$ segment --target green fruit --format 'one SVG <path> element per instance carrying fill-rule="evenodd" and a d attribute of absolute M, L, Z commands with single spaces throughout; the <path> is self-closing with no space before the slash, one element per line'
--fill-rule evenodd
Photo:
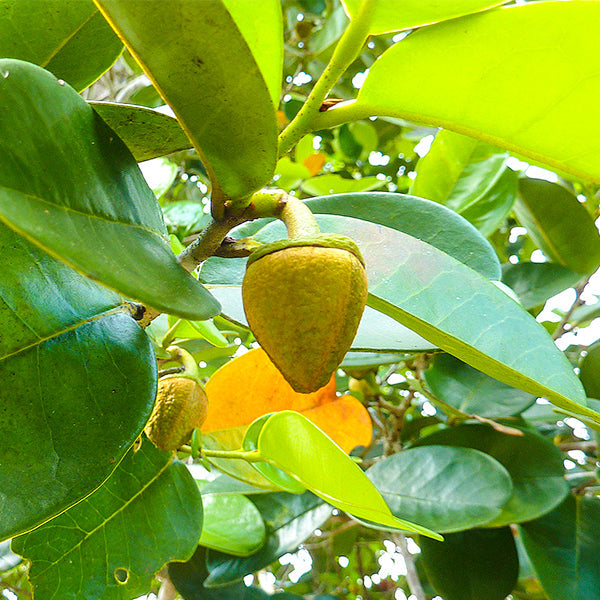
<path fill-rule="evenodd" d="M 251 329 L 257 340 L 294 390 L 303 393 L 316 391 L 327 383 L 349 349 L 354 338 L 366 303 L 368 286 L 364 263 L 357 246 L 348 237 L 335 235 L 323 235 L 315 237 L 284 240 L 265 245 L 250 256 L 242 288 L 245 313 Z"/>
<path fill-rule="evenodd" d="M 206 418 L 208 401 L 206 394 L 202 386 L 196 379 L 179 375 L 170 375 L 159 379 L 157 396 L 152 414 L 145 428 L 146 436 L 160 449 L 166 451 L 172 451 L 177 449 L 189 439 L 194 429 L 200 427 Z"/>

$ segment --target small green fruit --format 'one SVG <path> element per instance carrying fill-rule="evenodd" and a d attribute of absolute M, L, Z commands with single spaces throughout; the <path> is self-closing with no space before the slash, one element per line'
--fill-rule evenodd
<path fill-rule="evenodd" d="M 153 411 L 145 429 L 146 436 L 160 449 L 166 451 L 172 451 L 177 449 L 189 439 L 194 429 L 200 427 L 206 418 L 208 402 L 206 394 L 202 386 L 196 379 L 179 375 L 169 375 L 159 380 L 157 395 Z"/>
<path fill-rule="evenodd" d="M 250 256 L 242 288 L 245 313 L 251 329 L 257 340 L 295 391 L 309 394 L 326 385 L 352 344 L 366 303 L 368 287 L 364 263 L 357 246 L 348 237 L 335 235 L 322 235 L 312 238 L 298 238 L 280 241 L 265 245 Z"/>

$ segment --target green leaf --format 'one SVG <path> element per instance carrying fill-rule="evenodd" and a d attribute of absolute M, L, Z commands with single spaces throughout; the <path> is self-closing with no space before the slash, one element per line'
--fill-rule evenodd
<path fill-rule="evenodd" d="M 318 196 L 330 194 L 366 192 L 384 187 L 388 183 L 384 180 L 381 180 L 374 176 L 364 177 L 359 179 L 349 178 L 345 178 L 337 174 L 330 173 L 313 177 L 302 182 L 301 187 L 302 191 L 307 194 L 313 196 Z"/>
<path fill-rule="evenodd" d="M 256 506 L 242 494 L 203 494 L 202 499 L 204 515 L 203 527 L 199 543 L 204 546 L 238 556 L 247 556 L 259 550 L 264 544 L 266 535 L 265 524 Z"/>
<path fill-rule="evenodd" d="M 447 354 L 437 354 L 433 359 L 431 365 L 424 373 L 426 383 L 435 396 L 466 414 L 489 418 L 504 418 L 519 414 L 535 403 L 537 397 L 500 382 L 473 368 L 452 356 Z"/>
<path fill-rule="evenodd" d="M 146 107 L 106 102 L 89 102 L 91 106 L 127 146 L 137 162 L 141 162 L 186 149 L 191 148 L 192 144 L 176 119 L 168 115 Z"/>
<path fill-rule="evenodd" d="M 275 109 L 270 92 L 274 81 L 264 82 L 263 69 L 273 74 L 275 57 L 266 56 L 280 38 L 281 26 L 266 28 L 261 35 L 274 41 L 262 41 L 259 31 L 247 17 L 245 4 L 220 0 L 165 0 L 149 3 L 145 0 L 96 0 L 102 11 L 170 106 L 199 153 L 214 185 L 226 196 L 236 199 L 245 197 L 269 182 L 274 172 L 277 149 L 277 125 Z M 258 63 L 247 40 L 250 33 L 253 40 L 260 43 Z M 270 24 L 277 11 L 270 0 L 265 17 Z"/>
<path fill-rule="evenodd" d="M 417 163 L 417 175 L 411 188 L 411 193 L 445 205 L 467 219 L 486 235 L 493 233 L 510 211 L 517 195 L 518 174 L 506 166 L 507 153 L 480 141 L 443 129 L 437 135 L 428 153 Z"/>
<path fill-rule="evenodd" d="M 473 530 L 447 535 L 443 543 L 424 538 L 420 540 L 421 554 L 427 576 L 437 593 L 444 596 L 444 600 L 504 600 L 516 585 L 519 571 L 518 557 L 514 539 L 509 526 L 497 529 Z"/>
<path fill-rule="evenodd" d="M 475 424 L 466 424 L 436 432 L 422 439 L 418 445 L 434 445 L 468 447 L 487 453 L 503 465 L 510 475 L 513 483 L 513 494 L 500 515 L 485 525 L 489 527 L 497 527 L 513 523 L 519 523 L 534 519 L 554 509 L 564 498 L 569 489 L 565 480 L 561 453 L 552 443 L 536 433 L 524 430 L 521 435 L 509 435 L 495 430 L 487 425 Z"/>
<path fill-rule="evenodd" d="M 29 575 L 37 599 L 68 598 L 75 600 L 116 599 L 133 598 L 147 592 L 152 582 L 153 576 L 166 562 L 173 560 L 188 560 L 196 547 L 202 525 L 202 504 L 199 492 L 186 467 L 181 463 L 172 463 L 171 453 L 160 452 L 146 438 L 139 450 L 132 449 L 112 475 L 101 488 L 65 513 L 26 535 L 13 539 L 12 546 L 15 551 L 32 561 Z"/>
<path fill-rule="evenodd" d="M 103 73 L 110 68 L 123 49 L 123 45 L 99 12 L 92 0 L 3 0 L 0 4 L 0 57 L 27 61 L 43 67 L 79 91 L 89 86 Z"/>
<path fill-rule="evenodd" d="M 490 7 L 506 3 L 508 0 L 499 1 L 481 0 L 454 0 L 450 2 L 443 2 L 428 0 L 403 0 L 400 6 L 396 0 L 378 0 L 374 5 L 369 32 L 374 35 L 415 28 L 445 20 L 455 18 L 467 14 L 484 10 Z M 348 14 L 353 18 L 358 11 L 362 0 L 342 0 Z"/>
<path fill-rule="evenodd" d="M 515 206 L 515 212 L 520 222 L 528 229 L 528 233 L 550 259 L 576 272 L 589 275 L 595 271 L 600 264 L 600 236 L 592 218 L 585 208 L 577 199 L 576 195 L 563 186 L 542 180 L 522 178 L 519 183 L 519 200 Z"/>
<path fill-rule="evenodd" d="M 598 537 L 598 530 L 600 526 L 600 501 L 597 497 L 569 496 L 557 509 L 541 518 L 521 525 L 520 529 L 523 542 L 529 558 L 549 600 L 597 600 L 600 584 L 600 572 L 598 568 L 598 557 L 600 553 L 600 541 Z"/>
<path fill-rule="evenodd" d="M 203 586 L 209 574 L 206 564 L 207 549 L 199 546 L 191 559 L 184 563 L 176 562 L 169 563 L 168 567 L 169 577 L 177 590 L 185 600 L 268 600 L 271 596 L 257 587 L 248 587 L 241 581 L 228 585 L 224 585 L 217 588 L 207 588 Z"/>
<path fill-rule="evenodd" d="M 489 279 L 500 279 L 500 266 L 495 252 L 487 240 L 464 219 L 451 210 L 439 204 L 413 196 L 394 193 L 377 192 L 370 193 L 342 194 L 309 199 L 305 203 L 315 215 L 329 214 L 351 217 L 378 224 L 398 230 L 428 243 L 467 265 Z"/>
<path fill-rule="evenodd" d="M 490 521 L 499 515 L 512 493 L 511 477 L 503 466 L 488 455 L 472 449 L 440 446 L 426 446 L 403 451 L 384 459 L 367 470 L 367 475 L 381 494 L 395 516 L 425 525 L 431 529 L 443 533 L 459 531 L 475 527 Z"/>
<path fill-rule="evenodd" d="M 348 110 L 350 119 L 360 119 L 368 116 L 385 115 L 440 126 L 487 142 L 582 178 L 600 182 L 600 152 L 594 142 L 600 135 L 600 122 L 590 117 L 597 112 L 596 99 L 600 92 L 600 75 L 595 67 L 595 58 L 600 52 L 600 42 L 595 25 L 600 17 L 599 3 L 574 0 L 570 2 L 538 2 L 493 10 L 448 21 L 418 30 L 391 47 L 372 66 L 355 103 L 337 110 Z M 527 64 L 527 75 L 523 76 L 522 64 Z"/>
<path fill-rule="evenodd" d="M 579 365 L 580 369 L 580 378 L 585 388 L 586 393 L 590 398 L 600 399 L 600 343 L 596 342 L 588 348 L 586 354 Z"/>
<path fill-rule="evenodd" d="M 354 516 L 386 526 L 420 533 L 441 539 L 438 535 L 428 529 L 393 516 L 380 494 L 357 464 L 327 436 L 310 421 L 300 414 L 292 411 L 282 411 L 271 416 L 265 421 L 258 439 L 258 452 L 269 462 L 291 475 L 305 487 L 332 505 Z"/>
<path fill-rule="evenodd" d="M 502 268 L 502 281 L 512 289 L 516 294 L 523 307 L 528 310 L 541 306 L 550 298 L 563 291 L 576 285 L 582 279 L 582 275 L 555 263 L 544 263 L 521 262 L 514 264 L 506 263 Z"/>
<path fill-rule="evenodd" d="M 0 540 L 28 530 L 47 520 L 92 492 L 108 477 L 142 430 L 150 414 L 156 393 L 156 365 L 149 340 L 123 307 L 119 296 L 81 276 L 68 267 L 45 254 L 0 223 L 0 250 L 3 260 L 0 284 L 0 377 L 3 383 L 0 389 L 0 490 Z"/>
<path fill-rule="evenodd" d="M 295 551 L 300 544 L 313 534 L 314 530 L 322 526 L 331 514 L 331 507 L 309 492 L 299 495 L 284 493 L 265 494 L 253 496 L 252 500 L 259 510 L 266 525 L 267 536 L 265 544 L 260 551 L 246 558 L 236 557 L 214 551 L 208 551 L 207 562 L 209 573 L 206 583 L 208 587 L 219 586 L 241 580 L 244 576 L 267 566 L 284 554 Z"/>
<path fill-rule="evenodd" d="M 0 59 L 0 220 L 50 253 L 86 275 L 127 296 L 164 311 L 195 319 L 205 319 L 218 313 L 219 306 L 206 290 L 178 264 L 171 251 L 159 206 L 130 153 L 122 143 L 85 102 L 69 86 L 60 84 L 52 75 L 38 67 L 19 61 Z"/>

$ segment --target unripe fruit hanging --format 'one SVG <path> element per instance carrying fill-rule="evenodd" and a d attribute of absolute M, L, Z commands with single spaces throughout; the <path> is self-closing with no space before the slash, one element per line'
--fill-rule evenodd
<path fill-rule="evenodd" d="M 355 243 L 345 236 L 324 234 L 308 238 L 295 238 L 267 244 L 252 254 L 249 260 L 242 288 L 245 313 L 252 331 L 260 344 L 295 391 L 303 393 L 312 393 L 326 384 L 352 344 L 366 303 L 368 286 L 363 260 Z"/>
<path fill-rule="evenodd" d="M 207 411 L 207 396 L 202 386 L 195 378 L 178 375 L 169 375 L 159 380 L 157 396 L 153 411 L 145 429 L 146 436 L 160 449 L 166 451 L 173 451 L 189 440 L 194 428 L 199 428 L 205 420 Z"/>

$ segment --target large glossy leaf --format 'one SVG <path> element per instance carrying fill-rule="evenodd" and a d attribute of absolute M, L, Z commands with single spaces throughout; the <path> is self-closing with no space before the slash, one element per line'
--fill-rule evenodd
<path fill-rule="evenodd" d="M 535 395 L 544 396 L 559 407 L 599 420 L 600 415 L 584 406 L 585 394 L 567 359 L 556 347 L 545 329 L 512 299 L 485 278 L 449 255 L 431 245 L 395 229 L 357 219 L 332 215 L 322 215 L 317 219 L 322 231 L 348 235 L 358 244 L 365 259 L 370 291 L 368 305 L 391 317 L 427 340 L 494 378 Z M 220 271 L 208 260 L 201 272 L 201 279 L 211 284 L 215 279 L 227 282 L 241 283 L 244 270 L 244 260 L 234 264 L 233 259 L 225 271 Z M 285 238 L 285 231 L 281 223 L 269 223 L 255 237 L 261 241 Z M 399 331 L 395 348 L 378 346 L 373 332 L 368 330 L 373 345 L 354 349 L 409 350 L 403 343 L 404 335 Z M 229 310 L 225 303 L 225 314 Z"/>
<path fill-rule="evenodd" d="M 204 546 L 238 556 L 248 556 L 261 548 L 265 541 L 266 532 L 264 523 L 258 510 L 252 502 L 241 494 L 210 494 L 203 494 L 204 521 L 199 543 Z"/>
<path fill-rule="evenodd" d="M 355 104 L 340 109 L 348 112 L 348 118 L 363 118 L 370 115 L 387 115 L 441 126 L 496 145 L 582 178 L 600 182 L 599 149 L 595 141 L 600 135 L 596 98 L 600 92 L 600 76 L 594 66 L 600 47 L 595 25 L 600 17 L 599 3 L 574 0 L 569 2 L 538 2 L 493 10 L 448 21 L 418 30 L 391 47 L 372 66 Z M 527 64 L 527 74 L 523 76 L 522 64 Z"/>
<path fill-rule="evenodd" d="M 506 166 L 507 153 L 478 140 L 443 129 L 437 135 L 427 155 L 417 162 L 417 175 L 411 187 L 411 193 L 443 204 L 460 214 L 471 222 L 485 235 L 490 235 L 509 213 L 517 196 L 517 188 L 518 174 Z"/>
<path fill-rule="evenodd" d="M 436 592 L 446 600 L 504 600 L 517 583 L 519 568 L 518 556 L 513 536 L 509 527 L 486 530 L 471 530 L 446 536 L 443 543 L 424 538 L 420 540 L 421 554 L 426 573 Z"/>
<path fill-rule="evenodd" d="M 266 567 L 279 557 L 288 552 L 292 552 L 329 518 L 332 508 L 309 492 L 299 495 L 280 493 L 253 496 L 252 500 L 259 510 L 266 524 L 267 536 L 265 544 L 260 551 L 246 558 L 237 557 L 210 550 L 207 557 L 207 563 L 210 574 L 206 581 L 206 586 L 219 586 L 240 580 L 246 575 Z"/>
<path fill-rule="evenodd" d="M 3 260 L 0 283 L 0 392 L 0 540 L 27 530 L 54 516 L 96 489 L 110 474 L 139 434 L 150 414 L 156 391 L 156 366 L 149 340 L 127 312 L 120 308 L 119 296 L 81 276 L 0 224 L 0 250 Z"/>
<path fill-rule="evenodd" d="M 202 502 L 196 484 L 185 466 L 178 462 L 172 463 L 172 455 L 158 450 L 145 438 L 140 449 L 132 449 L 105 484 L 93 494 L 63 514 L 30 533 L 12 540 L 13 550 L 32 561 L 29 576 L 38 599 L 67 598 L 74 600 L 117 599 L 132 598 L 147 592 L 155 573 L 167 562 L 173 560 L 187 560 L 195 550 L 202 526 Z"/>
<path fill-rule="evenodd" d="M 79 92 L 87 87 L 112 65 L 122 50 L 123 45 L 99 12 L 92 0 L 3 0 L 0 4 L 0 57 L 27 61 L 43 67 L 68 83 Z"/>
<path fill-rule="evenodd" d="M 529 558 L 549 600 L 596 600 L 600 586 L 600 571 L 598 567 L 598 557 L 600 553 L 600 542 L 598 535 L 600 524 L 600 500 L 595 497 L 570 496 L 556 509 L 542 518 L 523 524 L 520 529 L 525 547 Z"/>
<path fill-rule="evenodd" d="M 510 474 L 513 484 L 513 494 L 499 516 L 485 525 L 490 526 L 499 526 L 531 520 L 551 511 L 563 500 L 569 489 L 565 480 L 561 453 L 552 443 L 536 433 L 524 430 L 521 436 L 502 433 L 486 425 L 476 424 L 468 424 L 441 430 L 422 439 L 420 445 L 437 445 L 467 447 L 487 453 L 503 465 Z"/>
<path fill-rule="evenodd" d="M 261 43 L 260 64 L 254 58 L 248 39 L 259 41 L 258 31 L 247 17 L 243 4 L 218 0 L 164 0 L 160 2 L 148 2 L 144 0 L 96 0 L 97 4 L 175 113 L 200 155 L 213 183 L 226 197 L 243 198 L 268 183 L 274 172 L 277 148 L 277 126 L 275 110 L 269 87 L 263 76 L 267 48 L 276 44 Z M 280 39 L 281 24 L 261 30 L 261 36 Z M 277 12 L 269 1 L 269 22 Z M 244 21 L 240 28 L 236 20 Z M 272 74 L 272 64 L 268 69 Z"/>
<path fill-rule="evenodd" d="M 100 116 L 121 139 L 138 162 L 140 162 L 192 147 L 191 142 L 176 119 L 168 115 L 145 107 L 107 102 L 90 102 L 90 104 Z"/>
<path fill-rule="evenodd" d="M 373 34 L 379 34 L 407 29 L 415 28 L 479 11 L 508 2 L 508 0 L 454 0 L 450 2 L 443 2 L 428 0 L 402 0 L 402 5 L 396 0 L 378 0 L 374 5 L 369 32 Z M 362 0 L 342 0 L 347 11 L 351 17 L 355 17 L 359 9 Z"/>
<path fill-rule="evenodd" d="M 382 495 L 394 515 L 420 523 L 440 533 L 454 532 L 479 526 L 497 517 L 512 494 L 512 484 L 510 476 L 504 467 L 488 455 L 473 449 L 439 446 L 410 449 L 386 458 L 367 470 L 367 475 Z"/>
<path fill-rule="evenodd" d="M 550 298 L 566 289 L 574 286 L 582 279 L 582 275 L 555 263 L 544 263 L 521 262 L 514 264 L 507 263 L 502 267 L 502 281 L 512 289 L 516 294 L 523 307 L 528 310 L 541 306 Z"/>
<path fill-rule="evenodd" d="M 257 448 L 261 455 L 272 464 L 291 476 L 312 492 L 334 506 L 359 518 L 389 527 L 411 531 L 442 539 L 427 528 L 393 516 L 379 493 L 357 464 L 350 458 L 329 438 L 307 419 L 300 414 L 289 411 L 284 411 L 275 414 L 265 420 L 258 437 Z M 256 468 L 260 469 L 260 463 L 255 463 Z M 269 478 L 269 472 L 262 472 Z"/>
<path fill-rule="evenodd" d="M 123 144 L 84 101 L 68 86 L 60 83 L 48 72 L 31 64 L 12 60 L 0 60 L 0 220 L 50 253 L 92 278 L 132 298 L 159 309 L 195 319 L 205 319 L 219 312 L 219 305 L 202 286 L 179 265 L 171 251 L 158 204 L 131 155 Z"/>
<path fill-rule="evenodd" d="M 573 192 L 560 185 L 541 180 L 522 178 L 519 183 L 519 200 L 515 206 L 515 211 L 519 220 L 527 228 L 530 235 L 550 259 L 574 271 L 588 275 L 594 272 L 600 264 L 600 236 L 592 218 Z"/>
<path fill-rule="evenodd" d="M 473 368 L 452 356 L 447 354 L 439 354 L 434 357 L 431 365 L 424 374 L 428 386 L 435 396 L 466 414 L 492 418 L 503 418 L 519 414 L 535 403 L 536 397 L 532 395 L 498 381 Z"/>
<path fill-rule="evenodd" d="M 184 563 L 176 562 L 169 563 L 168 568 L 169 577 L 177 590 L 184 600 L 267 600 L 271 597 L 260 588 L 252 586 L 248 587 L 241 581 L 213 588 L 208 588 L 203 585 L 209 574 L 206 564 L 207 549 L 199 546 L 192 558 Z"/>
<path fill-rule="evenodd" d="M 467 221 L 448 208 L 439 204 L 437 198 L 430 198 L 436 202 L 403 194 L 380 192 L 368 193 L 344 194 L 308 199 L 306 204 L 314 214 L 330 214 L 356 218 L 386 226 L 408 234 L 430 244 L 455 258 L 490 279 L 500 279 L 500 270 L 497 255 L 487 240 Z"/>

